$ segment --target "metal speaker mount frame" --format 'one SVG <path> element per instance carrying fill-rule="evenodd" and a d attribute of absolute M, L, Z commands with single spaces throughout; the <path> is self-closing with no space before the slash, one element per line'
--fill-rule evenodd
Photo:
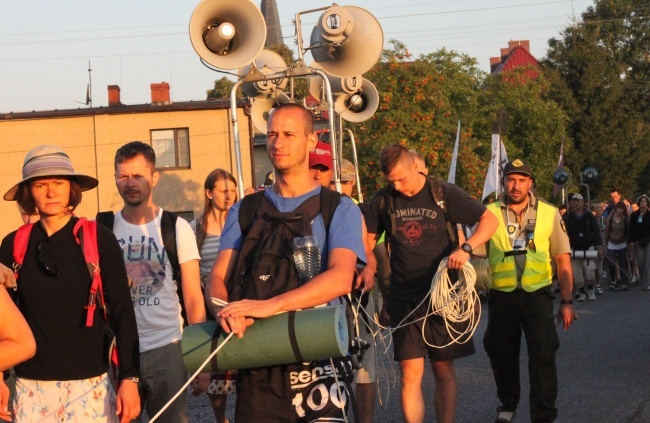
<path fill-rule="evenodd" d="M 287 70 L 287 65 L 283 58 L 278 54 L 270 50 L 263 49 L 257 57 L 248 65 L 238 70 L 239 77 L 246 77 L 251 71 L 253 66 L 265 77 L 271 77 Z M 289 79 L 282 77 L 276 78 L 271 78 L 259 80 L 255 78 L 257 80 L 250 82 L 244 82 L 241 88 L 244 93 L 250 97 L 255 97 L 261 94 L 267 94 L 277 90 L 283 90 L 287 84 Z"/>

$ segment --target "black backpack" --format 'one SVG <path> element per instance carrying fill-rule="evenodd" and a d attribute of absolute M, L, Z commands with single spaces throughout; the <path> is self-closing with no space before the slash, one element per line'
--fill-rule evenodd
<path fill-rule="evenodd" d="M 293 249 L 294 238 L 312 235 L 311 221 L 320 214 L 323 220 L 327 234 L 334 213 L 340 202 L 342 194 L 322 187 L 321 193 L 307 199 L 291 212 L 279 212 L 263 191 L 243 197 L 239 211 L 239 224 L 244 239 L 235 270 L 227 282 L 229 301 L 235 301 L 243 299 L 268 299 L 300 286 L 301 280 L 294 262 Z"/>
<path fill-rule="evenodd" d="M 176 242 L 176 222 L 179 217 L 175 213 L 163 210 L 161 220 L 161 229 L 163 245 L 172 268 L 173 278 L 177 286 L 177 293 L 181 307 L 181 315 L 183 319 L 183 326 L 188 326 L 188 321 L 184 303 L 181 280 L 181 275 Z M 107 227 L 113 232 L 114 220 L 114 213 L 111 211 L 107 212 L 98 212 L 95 220 L 99 223 Z"/>
<path fill-rule="evenodd" d="M 381 197 L 379 209 L 380 219 L 385 230 L 387 239 L 394 235 L 396 226 L 395 217 L 395 200 L 394 202 L 395 192 L 393 186 L 389 184 L 378 192 Z M 442 191 L 442 185 L 443 181 L 441 177 L 436 174 L 428 175 L 427 182 L 430 189 L 430 193 L 437 206 L 442 210 L 451 245 L 455 247 L 458 243 L 457 235 L 451 224 L 447 207 Z"/>

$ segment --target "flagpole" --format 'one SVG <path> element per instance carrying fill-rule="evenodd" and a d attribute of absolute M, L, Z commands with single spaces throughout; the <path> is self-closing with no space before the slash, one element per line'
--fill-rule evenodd
<path fill-rule="evenodd" d="M 496 178 L 495 185 L 495 200 L 499 199 L 500 192 L 500 188 L 499 179 L 500 170 L 501 156 L 500 158 L 501 142 L 500 133 L 497 135 L 498 139 L 496 153 L 496 158 L 495 163 L 496 167 L 495 178 Z"/>
<path fill-rule="evenodd" d="M 461 125 L 461 121 L 459 119 L 458 121 L 457 134 L 451 164 L 447 182 L 451 183 L 455 183 L 455 179 L 457 164 L 459 141 Z"/>

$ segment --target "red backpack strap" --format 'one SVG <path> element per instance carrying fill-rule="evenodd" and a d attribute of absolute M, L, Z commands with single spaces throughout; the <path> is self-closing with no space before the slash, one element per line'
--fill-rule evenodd
<path fill-rule="evenodd" d="M 81 217 L 74 226 L 73 233 L 77 242 L 81 247 L 88 270 L 92 280 L 87 307 L 86 326 L 89 327 L 93 326 L 94 320 L 94 313 L 98 302 L 103 311 L 105 321 L 108 326 L 108 317 L 107 308 L 104 300 L 103 287 L 99 262 L 100 257 L 98 249 L 97 222 Z M 113 377 L 117 379 L 117 372 L 119 361 L 117 348 L 112 348 L 110 352 L 111 353 L 110 360 L 113 364 Z M 81 235 L 78 231 L 82 229 Z"/>
<path fill-rule="evenodd" d="M 17 231 L 14 239 L 13 256 L 14 263 L 13 264 L 14 275 L 17 281 L 19 274 L 20 270 L 23 264 L 32 229 L 34 224 L 30 223 L 31 224 L 26 224 L 20 227 Z"/>
<path fill-rule="evenodd" d="M 90 221 L 85 218 L 81 217 L 74 226 L 73 231 L 76 241 L 80 244 L 88 270 L 92 280 L 87 306 L 86 327 L 93 326 L 95 309 L 98 301 L 103 310 L 105 319 L 107 316 L 104 300 L 103 289 L 99 264 L 99 256 L 97 238 L 97 223 L 94 221 Z M 83 228 L 81 235 L 79 232 L 81 228 Z"/>

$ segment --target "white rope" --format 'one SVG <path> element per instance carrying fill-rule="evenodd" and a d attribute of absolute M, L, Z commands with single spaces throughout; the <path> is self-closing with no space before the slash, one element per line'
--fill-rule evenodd
<path fill-rule="evenodd" d="M 477 328 L 480 319 L 481 311 L 480 302 L 475 287 L 477 277 L 474 268 L 469 261 L 465 262 L 461 270 L 459 279 L 453 284 L 449 278 L 447 264 L 449 258 L 444 258 L 441 262 L 433 279 L 430 289 L 419 304 L 393 328 L 382 326 L 375 316 L 370 316 L 362 306 L 358 306 L 377 326 L 379 330 L 371 332 L 375 335 L 383 329 L 390 329 L 391 335 L 396 330 L 426 319 L 435 314 L 440 316 L 444 319 L 446 328 L 452 340 L 444 345 L 435 345 L 426 339 L 424 323 L 422 326 L 423 338 L 427 345 L 436 348 L 443 348 L 455 343 L 463 344 L 469 341 Z M 409 322 L 406 321 L 428 300 L 429 304 L 424 316 Z M 467 321 L 467 328 L 459 330 L 451 325 L 460 326 Z M 390 342 L 386 347 L 385 354 L 390 346 Z"/>
<path fill-rule="evenodd" d="M 230 339 L 233 335 L 232 331 L 225 339 L 208 357 L 201 365 L 197 370 L 188 380 L 179 391 L 175 394 L 173 398 L 168 401 L 165 405 L 154 417 L 149 420 L 149 423 L 155 422 L 160 415 L 176 400 L 187 387 L 198 375 L 203 369 L 218 352 Z"/>
<path fill-rule="evenodd" d="M 445 345 L 433 345 L 426 340 L 425 325 L 422 326 L 422 336 L 427 345 L 436 348 L 443 348 L 453 343 L 464 344 L 471 339 L 479 323 L 481 307 L 477 292 L 474 287 L 476 282 L 476 273 L 473 266 L 468 261 L 464 263 L 457 281 L 453 283 L 449 276 L 447 266 L 447 257 L 441 262 L 433 279 L 430 293 L 431 299 L 427 314 L 427 318 L 432 314 L 440 315 L 444 320 L 446 328 L 451 340 Z M 475 310 L 478 303 L 478 312 Z"/>
<path fill-rule="evenodd" d="M 350 304 L 353 312 L 357 337 L 359 332 L 359 320 L 366 327 L 373 338 L 373 342 L 376 371 L 377 393 L 379 403 L 381 408 L 385 409 L 388 403 L 391 390 L 396 386 L 397 376 L 397 372 L 392 359 L 387 358 L 387 353 L 392 343 L 392 332 L 383 330 L 379 322 L 379 317 L 377 307 L 373 305 L 375 312 L 371 316 L 367 309 L 361 305 L 365 295 L 368 295 L 368 301 L 373 301 L 371 292 L 362 291 L 361 295 Z M 386 392 L 383 396 L 381 385 L 379 382 L 380 379 L 386 380 Z M 359 319 L 359 313 L 365 314 L 368 319 Z M 386 378 L 380 378 L 380 374 L 385 374 Z M 377 329 L 373 331 L 372 323 Z"/>

